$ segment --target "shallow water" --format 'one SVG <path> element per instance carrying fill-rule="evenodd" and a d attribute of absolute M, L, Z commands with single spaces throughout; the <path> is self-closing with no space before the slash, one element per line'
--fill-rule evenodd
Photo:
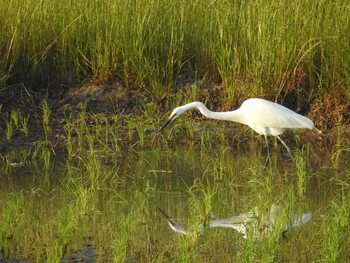
<path fill-rule="evenodd" d="M 306 147 L 293 151 L 294 159 L 275 148 L 269 167 L 264 168 L 264 157 L 257 154 L 262 149 L 254 149 L 250 152 L 239 152 L 229 147 L 208 148 L 199 146 L 180 146 L 173 149 L 166 148 L 144 149 L 130 147 L 114 154 L 100 150 L 81 152 L 69 161 L 63 156 L 52 157 L 50 164 L 45 166 L 43 160 L 21 163 L 16 161 L 23 153 L 9 153 L 8 162 L 1 167 L 0 205 L 1 214 L 0 239 L 3 259 L 24 260 L 31 262 L 55 261 L 62 259 L 67 262 L 113 262 L 266 262 L 270 261 L 301 262 L 327 261 L 332 258 L 342 261 L 350 260 L 349 216 L 350 212 L 349 150 L 344 150 L 335 158 L 333 153 L 326 153 L 322 156 L 315 156 L 314 152 Z M 202 235 L 185 235 L 172 231 L 166 219 L 158 212 L 157 206 L 190 231 L 197 232 L 199 227 L 213 219 L 232 217 L 255 209 L 261 212 L 256 215 L 258 225 L 248 225 L 248 235 L 246 239 L 238 231 L 228 228 L 206 228 Z M 288 215 L 310 212 L 313 216 L 310 221 L 285 233 L 274 231 L 260 238 L 249 234 L 262 229 L 262 215 L 275 203 L 285 211 L 276 217 L 284 224 L 288 222 Z M 335 250 L 333 239 L 341 241 Z"/>

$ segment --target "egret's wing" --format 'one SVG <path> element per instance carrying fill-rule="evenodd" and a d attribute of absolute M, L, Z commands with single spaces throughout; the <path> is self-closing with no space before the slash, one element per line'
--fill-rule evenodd
<path fill-rule="evenodd" d="M 281 105 L 265 100 L 255 98 L 257 99 L 250 99 L 244 102 L 241 107 L 241 110 L 244 111 L 246 118 L 249 123 L 255 123 L 262 127 L 266 127 L 278 129 L 289 128 L 307 128 L 312 129 L 314 126 L 312 120 L 297 113 Z"/>
<path fill-rule="evenodd" d="M 210 223 L 209 227 L 213 228 L 216 227 L 230 228 L 234 229 L 240 233 L 243 234 L 244 238 L 246 238 L 247 231 L 246 224 L 241 221 L 242 222 L 233 222 L 227 221 L 224 219 L 214 219 L 216 220 L 211 220 Z"/>
<path fill-rule="evenodd" d="M 246 223 L 250 221 L 254 218 L 254 216 L 252 212 L 247 212 L 249 213 L 242 213 L 236 216 L 233 216 L 229 218 L 218 219 L 212 220 L 210 221 L 210 225 L 211 227 L 215 227 L 216 225 L 220 226 L 220 224 L 233 224 Z"/>
<path fill-rule="evenodd" d="M 299 215 L 295 214 L 294 217 L 289 224 L 286 225 L 286 230 L 291 229 L 289 228 L 297 227 L 301 225 L 305 224 L 311 220 L 312 219 L 312 215 L 311 212 L 307 212 L 309 213 L 305 213 L 301 215 Z"/>
<path fill-rule="evenodd" d="M 237 216 L 235 216 L 228 218 L 219 219 L 211 220 L 209 224 L 209 227 L 213 227 L 211 228 L 218 227 L 230 228 L 234 229 L 242 234 L 243 234 L 244 238 L 246 238 L 247 233 L 247 229 L 246 227 L 247 223 L 253 220 L 253 214 L 254 213 L 251 212 L 247 213 L 242 213 Z"/>

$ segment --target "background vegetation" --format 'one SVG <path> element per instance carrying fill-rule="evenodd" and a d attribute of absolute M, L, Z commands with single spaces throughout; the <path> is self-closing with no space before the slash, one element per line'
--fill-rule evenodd
<path fill-rule="evenodd" d="M 74 85 L 85 79 L 107 82 L 120 82 L 126 90 L 147 92 L 155 100 L 172 93 L 179 76 L 205 77 L 224 85 L 224 99 L 230 100 L 239 97 L 262 96 L 277 98 L 291 93 L 311 99 L 335 93 L 349 98 L 350 46 L 350 3 L 345 0 L 288 1 L 284 0 L 234 0 L 179 0 L 173 1 L 151 0 L 115 0 L 93 1 L 73 0 L 66 1 L 52 0 L 0 1 L 0 83 L 2 90 L 14 88 L 13 84 L 23 83 L 33 89 L 58 89 L 58 84 Z"/>
<path fill-rule="evenodd" d="M 158 0 L 0 0 L 0 261 L 63 262 L 78 261 L 81 255 L 93 261 L 135 262 L 281 262 L 350 262 L 350 166 L 350 129 L 346 125 L 328 132 L 320 139 L 312 132 L 290 134 L 287 143 L 293 151 L 292 156 L 286 155 L 281 145 L 274 147 L 269 166 L 263 169 L 266 154 L 263 138 L 259 140 L 250 128 L 228 123 L 214 125 L 213 120 L 197 122 L 192 118 L 181 118 L 165 133 L 157 133 L 172 106 L 199 99 L 215 110 L 237 106 L 239 100 L 254 96 L 276 100 L 310 117 L 321 130 L 349 122 L 350 75 L 350 4 L 348 0 L 174 0 L 170 1 Z M 211 219 L 228 217 L 255 210 L 265 212 L 275 203 L 287 212 L 277 220 L 282 226 L 287 224 L 287 215 L 312 212 L 312 220 L 306 225 L 288 232 L 286 238 L 274 231 L 262 239 L 252 236 L 245 240 L 235 230 L 207 229 L 202 237 L 186 237 L 173 232 L 155 208 L 160 207 L 191 231 Z M 261 229 L 264 216 L 258 216 L 256 225 L 252 224 L 250 232 Z M 45 97 L 63 93 L 67 97 Z"/>

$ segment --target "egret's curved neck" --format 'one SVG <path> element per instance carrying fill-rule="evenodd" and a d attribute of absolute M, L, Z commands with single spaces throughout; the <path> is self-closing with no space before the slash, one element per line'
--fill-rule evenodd
<path fill-rule="evenodd" d="M 203 115 L 209 118 L 220 120 L 232 121 L 241 123 L 246 124 L 246 119 L 245 121 L 244 115 L 242 115 L 239 109 L 232 111 L 222 112 L 218 112 L 210 111 L 203 103 L 199 102 L 192 102 L 183 106 L 185 110 L 186 111 L 193 108 L 197 108 L 201 113 Z"/>

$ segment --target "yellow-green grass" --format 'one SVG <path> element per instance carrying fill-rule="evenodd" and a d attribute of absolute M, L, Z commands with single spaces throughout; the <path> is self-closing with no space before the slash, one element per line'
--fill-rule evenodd
<path fill-rule="evenodd" d="M 134 1 L 122 0 L 84 1 L 80 0 L 60 1 L 33 0 L 27 1 L 11 0 L 0 4 L 0 30 L 2 34 L 0 41 L 0 85 L 5 86 L 11 83 L 24 81 L 35 88 L 41 85 L 57 88 L 53 83 L 77 83 L 83 78 L 87 78 L 105 81 L 121 81 L 127 89 L 145 89 L 155 98 L 159 99 L 171 92 L 179 74 L 219 76 L 225 88 L 225 96 L 228 100 L 242 96 L 261 96 L 276 97 L 293 89 L 307 90 L 309 94 L 323 95 L 337 90 L 349 96 L 350 49 L 349 44 L 349 21 L 350 3 L 345 0 L 327 1 L 318 1 L 253 0 L 247 1 L 203 0 L 188 0 L 171 1 L 149 0 Z"/>

